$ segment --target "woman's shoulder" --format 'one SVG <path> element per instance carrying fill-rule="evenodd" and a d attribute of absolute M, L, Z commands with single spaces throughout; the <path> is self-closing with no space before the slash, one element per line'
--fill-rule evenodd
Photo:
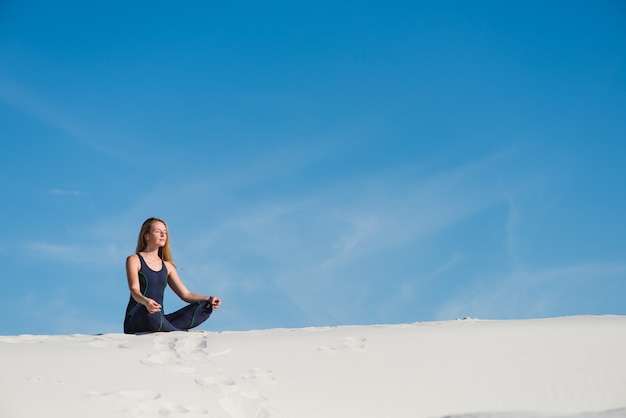
<path fill-rule="evenodd" d="M 131 254 L 126 258 L 126 262 L 129 263 L 140 263 L 139 257 L 138 254 Z"/>
<path fill-rule="evenodd" d="M 175 266 L 171 261 L 163 260 L 165 264 L 168 271 L 168 273 L 174 270 L 176 270 L 176 268 Z"/>

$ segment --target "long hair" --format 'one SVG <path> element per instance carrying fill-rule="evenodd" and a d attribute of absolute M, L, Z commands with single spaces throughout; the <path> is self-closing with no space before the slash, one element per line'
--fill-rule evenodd
<path fill-rule="evenodd" d="M 146 248 L 147 243 L 146 239 L 146 235 L 150 232 L 152 225 L 157 222 L 162 222 L 165 226 L 167 232 L 168 228 L 166 223 L 164 220 L 157 218 L 153 217 L 146 220 L 142 225 L 139 233 L 137 246 L 135 251 L 138 253 Z M 169 243 L 169 232 L 166 236 L 166 240 L 164 246 L 158 249 L 158 254 L 161 259 L 169 262 L 173 264 L 173 260 Z"/>

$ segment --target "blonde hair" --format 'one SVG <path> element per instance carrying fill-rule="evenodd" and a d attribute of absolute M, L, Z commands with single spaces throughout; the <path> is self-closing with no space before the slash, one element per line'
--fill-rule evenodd
<path fill-rule="evenodd" d="M 139 233 L 136 251 L 138 253 L 142 251 L 146 248 L 147 244 L 146 235 L 150 233 L 152 225 L 157 222 L 160 222 L 164 224 L 167 232 L 168 228 L 166 223 L 164 220 L 157 218 L 153 217 L 147 219 L 142 225 Z M 164 246 L 158 249 L 158 254 L 161 259 L 169 262 L 174 265 L 170 247 L 169 242 L 169 234 L 166 234 L 166 240 Z"/>

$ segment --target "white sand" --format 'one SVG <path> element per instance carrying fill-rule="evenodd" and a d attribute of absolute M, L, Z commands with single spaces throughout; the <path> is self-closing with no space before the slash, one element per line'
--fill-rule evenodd
<path fill-rule="evenodd" d="M 471 320 L 393 325 L 268 330 L 241 332 L 183 332 L 140 335 L 0 336 L 0 418 L 195 417 L 267 417 L 306 418 L 357 417 L 361 418 L 470 416 L 475 417 L 525 417 L 529 416 L 626 417 L 626 316 L 601 316 L 512 321 L 489 321 Z"/>

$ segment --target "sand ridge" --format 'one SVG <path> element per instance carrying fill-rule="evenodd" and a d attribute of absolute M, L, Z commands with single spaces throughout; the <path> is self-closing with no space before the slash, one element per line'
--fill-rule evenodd
<path fill-rule="evenodd" d="M 242 332 L 184 332 L 131 335 L 124 334 L 47 336 L 43 335 L 0 336 L 1 398 L 0 417 L 13 418 L 40 416 L 65 418 L 84 417 L 214 417 L 218 418 L 281 417 L 451 417 L 494 418 L 567 416 L 612 418 L 626 416 L 626 362 L 622 361 L 626 346 L 626 316 L 582 316 L 546 319 L 510 321 L 467 320 L 386 325 L 257 330 Z"/>

